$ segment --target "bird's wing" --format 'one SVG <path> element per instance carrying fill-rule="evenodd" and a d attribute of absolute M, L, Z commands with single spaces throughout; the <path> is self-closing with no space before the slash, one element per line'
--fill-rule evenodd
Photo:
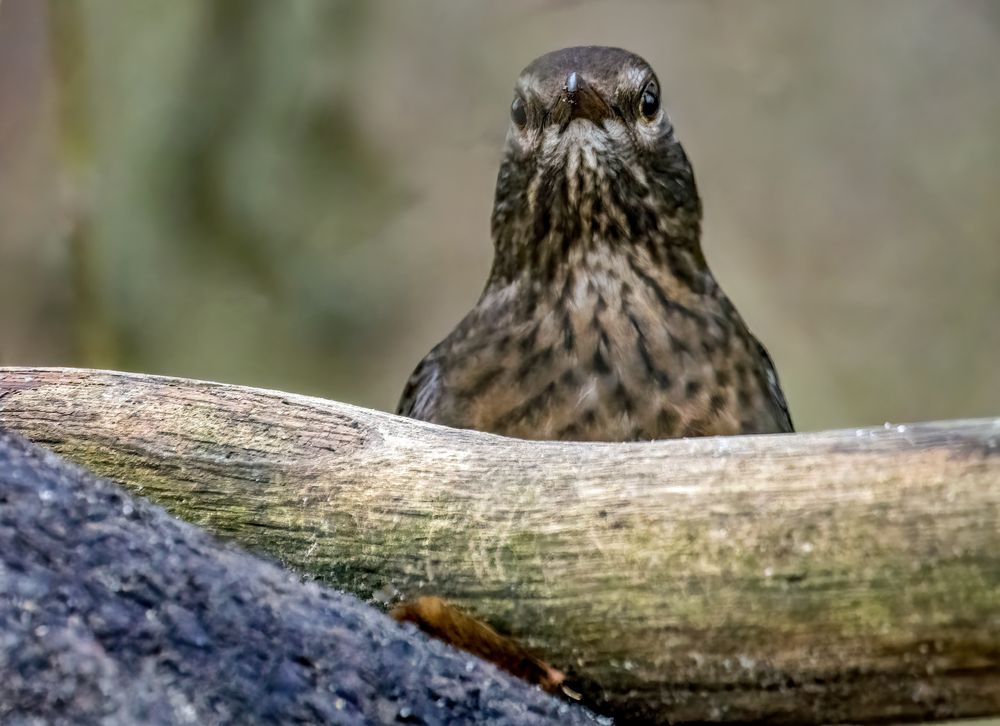
<path fill-rule="evenodd" d="M 431 420 L 437 405 L 441 390 L 441 383 L 440 366 L 433 352 L 421 361 L 408 379 L 397 408 L 397 414 L 423 420 Z"/>
<path fill-rule="evenodd" d="M 764 373 L 770 398 L 776 409 L 776 421 L 785 432 L 793 432 L 794 428 L 788 408 L 786 399 L 782 390 L 774 363 L 764 345 L 754 337 L 759 355 L 764 363 Z"/>

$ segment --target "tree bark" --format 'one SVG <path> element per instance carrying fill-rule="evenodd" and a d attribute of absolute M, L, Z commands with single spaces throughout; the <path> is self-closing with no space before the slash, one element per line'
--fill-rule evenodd
<path fill-rule="evenodd" d="M 277 557 L 289 566 L 347 591 L 387 604 L 422 594 L 439 595 L 519 639 L 569 676 L 595 707 L 623 718 L 657 721 L 877 722 L 1000 714 L 1000 418 L 818 433 L 613 444 L 530 442 L 444 428 L 326 400 L 220 384 L 100 371 L 0 368 L 0 423 L 163 505 L 177 515 Z"/>

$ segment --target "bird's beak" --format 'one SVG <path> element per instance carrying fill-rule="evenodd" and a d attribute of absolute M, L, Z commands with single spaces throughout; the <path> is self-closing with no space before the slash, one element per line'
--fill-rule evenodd
<path fill-rule="evenodd" d="M 557 105 L 553 112 L 554 119 L 564 127 L 573 119 L 585 119 L 598 124 L 612 115 L 612 109 L 598 91 L 589 84 L 576 72 L 571 72 L 567 77 L 564 88 L 557 101 Z"/>

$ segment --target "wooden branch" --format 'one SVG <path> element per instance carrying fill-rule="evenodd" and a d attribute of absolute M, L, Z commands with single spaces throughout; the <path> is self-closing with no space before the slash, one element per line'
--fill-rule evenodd
<path fill-rule="evenodd" d="M 0 425 L 7 426 L 207 527 L 348 591 L 386 603 L 426 593 L 444 597 L 518 638 L 572 678 L 603 709 L 620 717 L 667 721 L 866 722 L 1000 714 L 1000 419 L 778 436 L 719 438 L 628 444 L 527 442 L 433 426 L 351 406 L 289 394 L 177 379 L 64 369 L 0 369 Z"/>

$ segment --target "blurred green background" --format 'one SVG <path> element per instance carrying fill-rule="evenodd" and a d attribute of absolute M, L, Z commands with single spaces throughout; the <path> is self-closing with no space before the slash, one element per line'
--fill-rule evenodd
<path fill-rule="evenodd" d="M 645 56 L 659 72 L 668 107 L 696 168 L 706 210 L 704 249 L 718 277 L 776 361 L 799 429 L 1000 414 L 1000 3 L 993 0 L 688 0 L 679 2 L 222 0 L 0 0 L 0 364 L 106 367 L 268 386 L 391 410 L 411 369 L 477 299 L 492 257 L 487 222 L 513 82 L 521 67 L 544 51 L 581 43 L 620 44 Z"/>

